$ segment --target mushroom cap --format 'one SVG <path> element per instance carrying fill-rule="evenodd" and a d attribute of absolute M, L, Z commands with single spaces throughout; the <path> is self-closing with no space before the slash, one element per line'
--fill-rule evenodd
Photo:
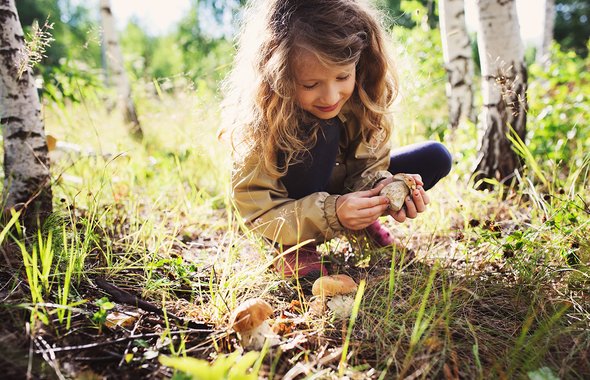
<path fill-rule="evenodd" d="M 406 186 L 411 190 L 415 190 L 417 186 L 416 182 L 414 177 L 408 174 L 404 173 L 398 173 L 393 176 L 394 180 L 399 180 L 403 181 Z"/>
<path fill-rule="evenodd" d="M 315 296 L 332 296 L 351 293 L 356 291 L 358 287 L 354 280 L 347 275 L 341 274 L 337 274 L 339 275 L 322 276 L 315 281 L 312 287 L 312 294 Z"/>
<path fill-rule="evenodd" d="M 389 206 L 391 210 L 398 211 L 402 208 L 405 202 L 405 198 L 409 195 L 411 191 L 417 188 L 417 186 L 414 177 L 408 174 L 403 173 L 399 173 L 393 176 L 393 181 L 388 184 L 381 190 L 380 195 L 385 196 L 389 199 L 390 203 Z"/>
<path fill-rule="evenodd" d="M 269 303 L 259 298 L 254 298 L 246 301 L 241 304 L 235 309 L 230 318 L 230 324 L 235 331 L 239 333 L 252 330 L 262 324 L 263 321 L 273 314 L 273 309 Z"/>

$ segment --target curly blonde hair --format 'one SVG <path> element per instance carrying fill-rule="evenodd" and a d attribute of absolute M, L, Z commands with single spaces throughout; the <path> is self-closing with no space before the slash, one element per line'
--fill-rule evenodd
<path fill-rule="evenodd" d="M 298 49 L 306 49 L 314 53 L 324 65 L 347 65 L 356 62 L 356 80 L 355 89 L 347 104 L 350 110 L 358 120 L 363 138 L 368 141 L 374 136 L 388 140 L 391 132 L 391 122 L 387 116 L 389 107 L 397 95 L 398 85 L 393 63 L 388 52 L 389 41 L 381 26 L 378 13 L 364 0 L 254 0 L 246 7 L 244 20 L 239 36 L 234 68 L 224 83 L 225 98 L 222 104 L 222 132 L 230 131 L 232 145 L 242 158 L 252 154 L 258 155 L 258 161 L 269 175 L 279 177 L 285 174 L 289 165 L 295 162 L 299 154 L 307 150 L 315 136 L 303 137 L 300 131 L 300 123 L 308 116 L 297 105 L 295 99 L 295 84 L 292 61 Z M 285 153 L 285 165 L 277 166 L 277 152 Z"/>

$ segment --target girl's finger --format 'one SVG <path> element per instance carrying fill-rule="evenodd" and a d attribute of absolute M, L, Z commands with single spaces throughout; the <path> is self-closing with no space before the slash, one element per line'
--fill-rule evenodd
<path fill-rule="evenodd" d="M 417 186 L 423 186 L 424 184 L 422 180 L 422 179 L 421 175 L 417 174 L 412 174 L 413 177 L 415 181 Z"/>
<path fill-rule="evenodd" d="M 418 189 L 414 189 L 412 193 L 413 202 L 415 206 L 417 213 L 420 213 L 425 211 L 426 207 L 425 203 L 422 197 L 421 193 Z"/>
<path fill-rule="evenodd" d="M 380 184 L 373 188 L 368 190 L 360 191 L 356 192 L 355 194 L 360 198 L 366 198 L 373 197 L 377 195 L 378 195 L 385 185 L 381 182 Z"/>
<path fill-rule="evenodd" d="M 381 204 L 379 205 L 371 208 L 367 208 L 359 210 L 356 214 L 356 218 L 360 219 L 363 218 L 371 218 L 375 219 L 383 214 L 384 211 L 389 207 L 388 204 Z"/>
<path fill-rule="evenodd" d="M 389 203 L 389 199 L 387 197 L 383 196 L 374 196 L 370 198 L 363 198 L 359 199 L 359 203 L 358 206 L 359 210 L 364 209 L 380 208 L 388 207 Z"/>
<path fill-rule="evenodd" d="M 397 222 L 402 223 L 406 220 L 407 216 L 404 208 L 403 208 L 396 212 L 393 212 L 390 214 Z"/>
<path fill-rule="evenodd" d="M 425 205 L 429 204 L 430 203 L 430 199 L 428 195 L 422 186 L 420 186 L 419 189 L 421 195 Z"/>
<path fill-rule="evenodd" d="M 406 197 L 405 205 L 406 209 L 406 216 L 411 219 L 412 219 L 416 218 L 418 213 L 417 210 L 416 206 L 410 196 Z"/>

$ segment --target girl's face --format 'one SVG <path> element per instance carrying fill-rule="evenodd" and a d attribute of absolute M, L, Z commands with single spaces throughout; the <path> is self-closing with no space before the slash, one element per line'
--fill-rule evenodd
<path fill-rule="evenodd" d="M 296 88 L 295 93 L 297 104 L 304 110 L 309 112 L 320 119 L 329 119 L 338 115 L 342 108 L 351 96 L 355 88 L 355 73 L 356 63 L 340 66 L 327 67 L 322 64 L 314 54 L 305 49 L 301 49 L 294 59 L 293 64 Z"/>

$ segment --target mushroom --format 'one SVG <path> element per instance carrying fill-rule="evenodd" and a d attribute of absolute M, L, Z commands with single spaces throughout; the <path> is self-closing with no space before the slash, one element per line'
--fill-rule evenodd
<path fill-rule="evenodd" d="M 273 310 L 270 304 L 259 298 L 254 298 L 246 301 L 240 305 L 235 309 L 230 318 L 230 324 L 234 331 L 238 333 L 242 344 L 244 348 L 261 349 L 267 337 L 270 341 L 271 345 L 279 344 L 279 336 L 274 333 L 269 325 L 268 318 L 273 314 Z"/>
<path fill-rule="evenodd" d="M 356 293 L 358 287 L 354 280 L 347 275 L 341 274 L 336 275 L 322 276 L 315 281 L 312 287 L 312 294 L 317 297 L 311 304 L 311 310 L 318 314 L 324 311 L 326 305 L 333 312 L 335 317 L 341 319 L 350 316 L 354 303 L 354 293 Z"/>
<path fill-rule="evenodd" d="M 390 209 L 394 211 L 399 211 L 403 207 L 405 200 L 406 196 L 410 195 L 410 191 L 416 189 L 416 184 L 415 180 L 411 175 L 403 173 L 399 173 L 393 176 L 393 182 L 389 183 L 381 190 L 380 195 L 386 196 L 390 201 Z"/>

